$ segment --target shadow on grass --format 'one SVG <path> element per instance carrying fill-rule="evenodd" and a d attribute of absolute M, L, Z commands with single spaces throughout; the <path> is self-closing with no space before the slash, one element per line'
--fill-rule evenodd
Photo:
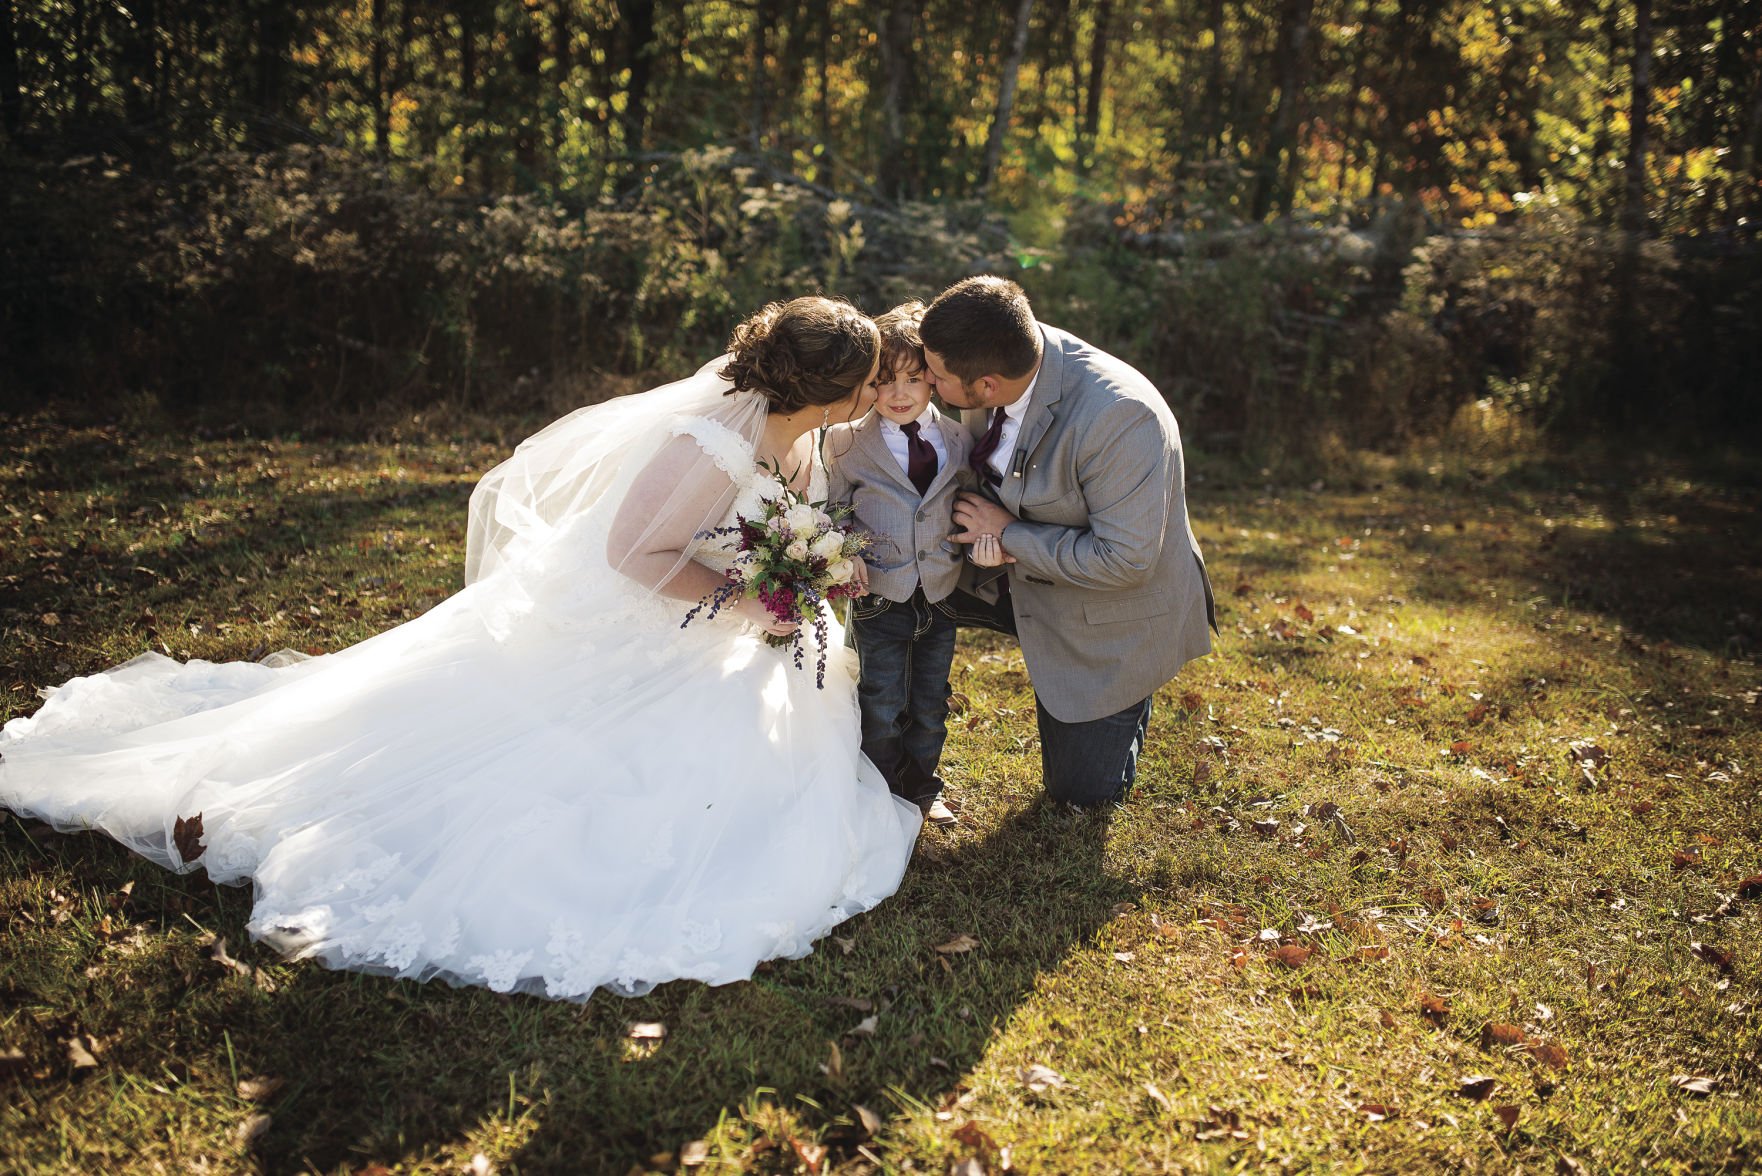
<path fill-rule="evenodd" d="M 185 1083 L 237 1122 L 261 1108 L 273 1116 L 256 1156 L 272 1173 L 410 1163 L 486 1134 L 512 1143 L 522 1172 L 624 1171 L 694 1139 L 713 1136 L 725 1117 L 774 1105 L 809 1138 L 854 1145 L 854 1103 L 886 1115 L 918 1103 L 936 1105 L 957 1088 L 1040 978 L 1109 919 L 1111 906 L 1137 893 L 1101 866 L 1108 819 L 1033 806 L 1011 815 L 979 840 L 920 849 L 898 895 L 838 931 L 805 959 L 764 964 L 752 981 L 717 988 L 679 981 L 635 1001 L 599 993 L 584 1006 L 328 971 L 309 963 L 286 965 L 244 938 L 249 892 L 161 871 L 99 836 L 27 837 L 16 820 L 5 825 L 4 850 L 71 873 L 89 893 L 113 895 L 133 880 L 126 911 L 161 942 L 130 967 L 103 966 L 104 948 L 93 943 L 71 967 L 69 943 L 53 934 L 30 936 L 9 966 L 8 1006 L 39 1009 L 108 1041 L 102 1073 L 125 1093 L 135 1083 Z M 235 1078 L 270 1074 L 285 1083 L 267 1105 L 226 1107 Z M 189 932 L 194 924 L 226 937 L 232 955 L 257 965 L 262 978 L 238 974 L 216 962 Z M 625 1030 L 630 1021 L 661 1021 L 669 1034 L 652 1057 L 633 1052 Z M 72 1073 L 30 1091 L 42 1114 L 74 1095 Z M 945 956 L 934 948 L 965 932 L 979 941 L 976 950 Z M 851 1034 L 866 1015 L 858 1001 L 873 1002 L 874 1033 Z M 832 1042 L 840 1042 L 841 1069 L 827 1073 Z M 35 1052 L 57 1048 L 48 1036 Z"/>

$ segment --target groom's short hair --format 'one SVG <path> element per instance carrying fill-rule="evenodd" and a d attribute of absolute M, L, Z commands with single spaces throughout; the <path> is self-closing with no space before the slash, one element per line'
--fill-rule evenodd
<path fill-rule="evenodd" d="M 924 312 L 918 331 L 924 347 L 937 353 L 950 374 L 967 385 L 988 374 L 1013 379 L 1027 375 L 1041 358 L 1038 327 L 1025 292 L 1013 280 L 984 274 L 963 280 L 943 291 Z"/>

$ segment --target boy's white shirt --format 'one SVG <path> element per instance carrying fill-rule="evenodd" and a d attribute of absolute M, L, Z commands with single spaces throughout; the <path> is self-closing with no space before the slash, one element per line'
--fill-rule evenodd
<path fill-rule="evenodd" d="M 938 423 L 941 418 L 933 403 L 928 403 L 914 420 L 920 426 L 919 436 L 927 441 L 936 453 L 937 461 L 936 471 L 940 472 L 946 465 L 948 460 L 947 447 Z M 909 474 L 910 468 L 909 441 L 901 424 L 881 414 L 876 410 L 876 414 L 880 424 L 883 439 L 889 451 L 900 465 L 901 470 Z"/>

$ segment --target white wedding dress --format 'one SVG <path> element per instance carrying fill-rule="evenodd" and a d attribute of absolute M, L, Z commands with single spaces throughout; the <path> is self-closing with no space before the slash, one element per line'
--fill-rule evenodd
<path fill-rule="evenodd" d="M 528 442 L 473 495 L 471 583 L 421 617 L 345 650 L 307 659 L 184 664 L 153 654 L 51 690 L 39 711 L 0 730 L 0 806 L 64 829 L 98 829 L 170 869 L 204 867 L 214 880 L 255 884 L 250 931 L 292 958 L 315 957 L 329 966 L 580 1000 L 600 987 L 635 995 L 676 977 L 720 984 L 748 977 L 761 960 L 806 955 L 815 939 L 896 890 L 920 825 L 917 808 L 895 797 L 860 751 L 852 659 L 832 618 L 824 688 L 816 687 L 813 641 L 803 669 L 732 615 L 680 625 L 690 601 L 671 599 L 611 564 L 606 539 L 620 500 L 655 454 L 688 451 L 689 480 L 721 487 L 708 523 L 729 522 L 777 484 L 753 464 L 754 405 L 729 396 L 710 366 L 688 382 L 576 413 Z M 201 815 L 202 847 L 186 863 L 173 835 L 177 820 Z M 706 540 L 686 555 L 721 571 L 734 556 Z M 824 472 L 815 464 L 811 497 L 825 496 Z"/>

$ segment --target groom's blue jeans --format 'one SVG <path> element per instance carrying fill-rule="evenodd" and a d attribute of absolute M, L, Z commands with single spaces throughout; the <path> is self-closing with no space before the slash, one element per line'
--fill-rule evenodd
<path fill-rule="evenodd" d="M 1134 782 L 1139 754 L 1144 745 L 1153 701 L 1148 698 L 1107 716 L 1084 722 L 1067 723 L 1054 718 L 1036 698 L 1037 719 L 1041 746 L 1043 786 L 1048 798 L 1087 808 L 1122 802 Z M 994 604 L 957 590 L 947 602 L 959 623 L 1016 636 L 1015 618 L 1010 596 L 1006 593 Z"/>
<path fill-rule="evenodd" d="M 956 642 L 956 621 L 940 604 L 927 601 L 920 586 L 907 602 L 893 602 L 871 594 L 853 602 L 850 628 L 860 659 L 858 694 L 861 717 L 862 751 L 876 764 L 894 793 L 924 808 L 936 799 L 943 788 L 937 769 L 946 739 L 950 669 Z"/>

